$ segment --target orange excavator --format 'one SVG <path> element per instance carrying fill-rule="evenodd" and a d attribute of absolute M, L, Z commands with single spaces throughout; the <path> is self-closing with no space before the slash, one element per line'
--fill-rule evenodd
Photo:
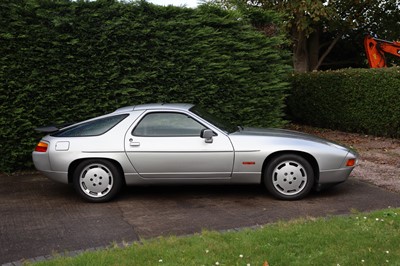
<path fill-rule="evenodd" d="M 387 66 L 386 62 L 385 53 L 391 54 L 395 56 L 400 57 L 400 41 L 388 41 L 379 39 L 370 35 L 366 35 L 364 42 L 365 49 L 369 64 L 370 68 L 381 68 Z"/>

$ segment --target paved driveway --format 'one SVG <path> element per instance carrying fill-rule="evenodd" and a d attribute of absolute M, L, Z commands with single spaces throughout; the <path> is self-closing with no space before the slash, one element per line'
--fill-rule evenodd
<path fill-rule="evenodd" d="M 400 195 L 386 191 L 374 186 L 351 179 L 347 182 L 329 190 L 313 194 L 304 200 L 292 202 L 280 201 L 271 198 L 261 186 L 194 186 L 134 187 L 126 188 L 117 199 L 110 203 L 98 204 L 84 203 L 74 192 L 72 187 L 55 183 L 38 174 L 28 174 L 17 176 L 0 175 L 0 264 L 45 255 L 108 245 L 113 242 L 131 241 L 163 235 L 178 234 L 188 234 L 207 229 L 222 230 L 264 224 L 284 219 L 290 219 L 302 216 L 324 216 L 350 213 L 352 210 L 365 211 L 391 207 L 400 207 Z"/>

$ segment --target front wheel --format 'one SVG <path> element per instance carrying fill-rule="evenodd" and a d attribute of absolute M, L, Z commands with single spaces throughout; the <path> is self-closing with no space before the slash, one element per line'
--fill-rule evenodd
<path fill-rule="evenodd" d="M 288 200 L 297 200 L 306 196 L 312 188 L 314 183 L 314 172 L 309 162 L 301 156 L 294 154 L 283 154 L 272 159 L 267 166 L 264 176 L 264 182 L 267 189 L 272 195 L 279 199 Z"/>
<path fill-rule="evenodd" d="M 105 202 L 111 200 L 118 193 L 122 186 L 122 178 L 118 169 L 112 162 L 102 159 L 89 159 L 91 160 L 86 160 L 80 163 L 75 170 L 73 176 L 73 185 L 75 189 L 81 197 L 90 202 Z"/>

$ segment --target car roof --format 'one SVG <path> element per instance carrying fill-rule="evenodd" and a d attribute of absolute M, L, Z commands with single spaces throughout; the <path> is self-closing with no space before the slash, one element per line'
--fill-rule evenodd
<path fill-rule="evenodd" d="M 140 110 L 153 110 L 157 109 L 168 110 L 187 110 L 194 106 L 193 104 L 181 103 L 152 103 L 148 104 L 145 104 L 128 106 L 119 108 L 114 112 L 126 112 Z"/>

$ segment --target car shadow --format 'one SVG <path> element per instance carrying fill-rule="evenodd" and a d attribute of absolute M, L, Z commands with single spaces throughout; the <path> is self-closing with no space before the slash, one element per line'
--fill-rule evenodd
<path fill-rule="evenodd" d="M 167 198 L 178 197 L 182 199 L 187 198 L 213 198 L 217 199 L 224 198 L 230 198 L 235 197 L 239 199 L 252 199 L 261 197 L 262 198 L 273 200 L 277 200 L 268 192 L 264 186 L 260 185 L 153 185 L 149 186 L 130 186 L 124 187 L 116 200 L 133 200 L 139 198 L 161 198 L 159 197 Z M 311 191 L 303 200 L 321 198 L 319 199 L 326 198 L 337 197 L 349 192 L 345 187 L 341 184 L 333 187 L 326 188 L 320 191 Z"/>

